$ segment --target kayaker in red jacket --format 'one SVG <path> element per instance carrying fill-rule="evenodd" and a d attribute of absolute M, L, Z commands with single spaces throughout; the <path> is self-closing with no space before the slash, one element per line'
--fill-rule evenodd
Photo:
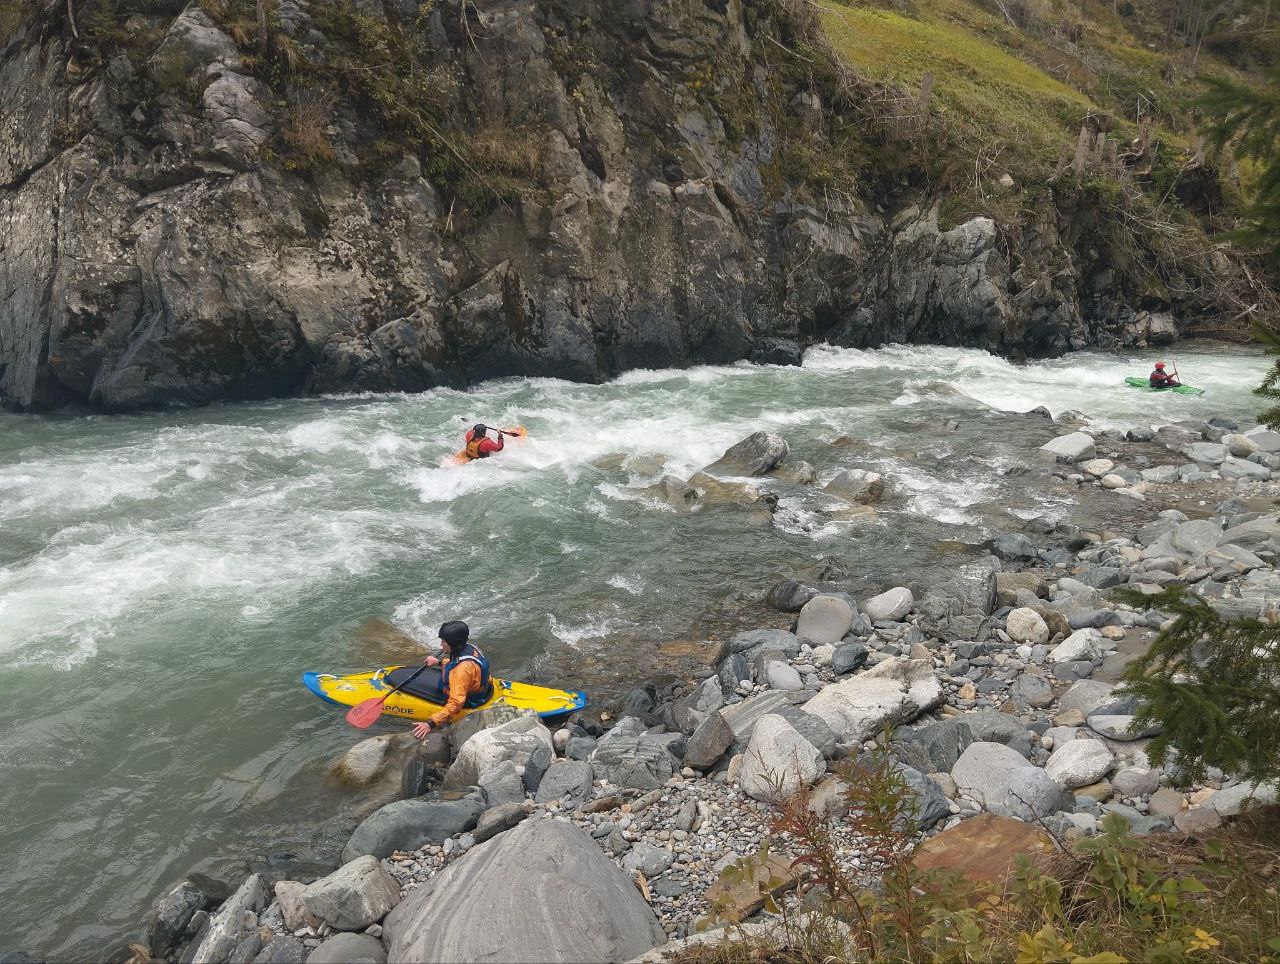
<path fill-rule="evenodd" d="M 466 433 L 466 444 L 464 450 L 465 457 L 469 460 L 488 457 L 492 454 L 504 450 L 504 434 L 501 430 L 497 430 L 497 441 L 487 437 L 487 428 L 484 424 L 478 423 Z"/>
<path fill-rule="evenodd" d="M 1165 372 L 1166 363 L 1163 361 L 1158 361 L 1155 365 L 1155 370 L 1149 375 L 1149 383 L 1152 388 L 1165 388 L 1178 387 L 1180 383 L 1177 378 Z"/>

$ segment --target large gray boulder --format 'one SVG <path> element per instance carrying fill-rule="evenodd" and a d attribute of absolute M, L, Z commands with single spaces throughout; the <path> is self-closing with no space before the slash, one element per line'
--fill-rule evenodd
<path fill-rule="evenodd" d="M 1074 463 L 1087 460 L 1093 458 L 1096 450 L 1093 437 L 1083 432 L 1075 432 L 1054 439 L 1040 447 L 1042 451 L 1054 456 L 1055 460 L 1060 461 Z"/>
<path fill-rule="evenodd" d="M 785 693 L 774 691 L 767 691 L 750 696 L 738 703 L 727 706 L 721 711 L 725 720 L 731 728 L 736 742 L 743 744 L 749 741 L 752 730 L 758 720 L 766 714 L 778 712 L 782 708 L 792 705 L 791 697 Z"/>
<path fill-rule="evenodd" d="M 601 741 L 589 757 L 596 779 L 605 779 L 619 787 L 649 790 L 662 786 L 674 773 L 675 761 L 663 743 L 642 735 Z"/>
<path fill-rule="evenodd" d="M 206 895 L 192 882 L 183 880 L 163 896 L 154 907 L 148 926 L 147 941 L 153 955 L 163 957 L 179 943 L 188 924 L 196 911 L 206 909 L 208 905 Z"/>
<path fill-rule="evenodd" d="M 883 498 L 885 487 L 883 476 L 877 472 L 859 469 L 849 469 L 839 473 L 823 487 L 826 492 L 844 501 L 855 504 L 871 505 L 878 502 Z"/>
<path fill-rule="evenodd" d="M 628 961 L 665 941 L 665 933 L 636 887 L 585 833 L 565 821 L 533 818 L 466 853 L 428 883 L 414 890 L 383 922 L 390 961 L 435 964 L 481 960 L 491 964 L 555 961 L 561 964 Z"/>
<path fill-rule="evenodd" d="M 687 741 L 683 761 L 685 766 L 704 771 L 710 769 L 723 755 L 735 739 L 734 731 L 727 721 L 722 710 L 707 714 Z"/>
<path fill-rule="evenodd" d="M 265 908 L 269 899 L 265 882 L 259 874 L 253 874 L 230 896 L 210 919 L 203 936 L 194 950 L 188 952 L 190 964 L 222 964 L 245 938 L 257 930 L 257 914 Z"/>
<path fill-rule="evenodd" d="M 779 802 L 794 794 L 798 789 L 814 784 L 827 770 L 821 753 L 780 716 L 769 714 L 762 717 L 755 726 L 748 744 L 739 776 L 739 784 L 748 795 L 759 801 Z"/>
<path fill-rule="evenodd" d="M 1063 787 L 1055 782 L 1041 769 L 1010 747 L 997 743 L 975 742 L 966 749 L 950 772 L 959 789 L 994 813 L 1031 821 L 1061 810 L 1065 801 Z"/>
<path fill-rule="evenodd" d="M 974 737 L 966 717 L 943 720 L 909 729 L 901 728 L 895 731 L 892 743 L 893 750 L 899 758 L 913 767 L 925 773 L 949 772 L 961 754 L 973 741 Z"/>
<path fill-rule="evenodd" d="M 371 814 L 356 828 L 343 851 L 342 858 L 345 864 L 367 854 L 382 859 L 397 850 L 411 851 L 427 843 L 441 843 L 444 839 L 472 828 L 487 805 L 479 788 L 468 788 L 464 791 L 445 791 L 414 799 L 397 801 L 383 807 Z"/>
<path fill-rule="evenodd" d="M 1026 725 L 1017 717 L 996 711 L 981 711 L 964 715 L 963 722 L 968 726 L 974 742 L 990 742 L 999 743 L 1010 747 L 1024 757 L 1031 756 L 1031 739 Z"/>
<path fill-rule="evenodd" d="M 760 431 L 755 433 L 726 450 L 719 460 L 706 467 L 705 471 L 712 474 L 730 475 L 763 476 L 773 469 L 788 455 L 789 447 L 785 439 L 773 433 Z"/>
<path fill-rule="evenodd" d="M 525 768 L 524 777 L 526 786 L 531 790 L 535 790 L 542 775 L 555 757 L 550 731 L 534 713 L 530 712 L 517 718 L 483 730 L 470 737 L 463 746 L 445 776 L 444 785 L 448 787 L 478 786 L 482 776 L 500 762 L 508 761 Z"/>
<path fill-rule="evenodd" d="M 913 793 L 911 815 L 917 827 L 922 830 L 927 830 L 950 814 L 950 804 L 936 783 L 917 770 L 909 766 L 898 764 L 896 768 L 904 781 Z"/>
<path fill-rule="evenodd" d="M 304 893 L 303 900 L 308 912 L 324 921 L 337 930 L 360 930 L 378 921 L 400 901 L 400 888 L 396 881 L 383 867 L 377 857 L 366 855 L 347 863 L 329 875 L 310 884 Z"/>
<path fill-rule="evenodd" d="M 920 627 L 924 633 L 947 640 L 980 641 L 986 639 L 990 631 L 990 618 L 996 603 L 996 568 L 993 560 L 989 559 L 966 570 L 948 582 L 929 589 L 917 606 L 921 618 Z"/>
<path fill-rule="evenodd" d="M 899 657 L 886 660 L 866 672 L 829 685 L 805 704 L 804 711 L 822 719 L 842 742 L 865 741 L 887 726 L 893 726 L 909 721 L 942 702 L 943 690 L 930 665 L 924 661 Z"/>
<path fill-rule="evenodd" d="M 800 612 L 796 629 L 796 637 L 809 640 L 816 645 L 837 643 L 849 632 L 856 614 L 852 606 L 842 597 L 822 594 L 815 597 L 803 606 Z"/>
<path fill-rule="evenodd" d="M 765 651 L 776 651 L 788 657 L 794 657 L 799 654 L 801 643 L 797 635 L 783 630 L 752 630 L 736 634 L 729 641 L 727 645 L 730 654 L 741 654 L 748 663 L 759 653 Z"/>
<path fill-rule="evenodd" d="M 910 589 L 905 587 L 895 587 L 868 599 L 862 606 L 863 613 L 873 622 L 901 620 L 910 613 L 915 604 L 914 596 Z"/>
<path fill-rule="evenodd" d="M 1074 739 L 1055 748 L 1044 768 L 1047 775 L 1068 789 L 1074 789 L 1096 783 L 1109 772 L 1114 763 L 1114 756 L 1109 748 L 1100 741 L 1089 739 Z"/>

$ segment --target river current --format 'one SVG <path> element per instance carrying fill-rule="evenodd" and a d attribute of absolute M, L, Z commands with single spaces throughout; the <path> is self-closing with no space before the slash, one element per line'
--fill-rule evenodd
<path fill-rule="evenodd" d="M 956 550 L 1039 515 L 1066 516 L 1075 508 L 1071 488 L 1030 489 L 1017 472 L 1060 427 L 1018 414 L 1038 406 L 1081 411 L 1095 427 L 1120 427 L 1216 414 L 1250 418 L 1267 358 L 1237 346 L 1192 344 L 1175 355 L 1186 380 L 1210 390 L 1203 398 L 1147 394 L 1123 387 L 1124 375 L 1145 374 L 1154 356 L 1085 353 L 1019 366 L 977 351 L 929 347 L 810 350 L 801 369 L 747 365 L 633 372 L 602 386 L 523 378 L 415 395 L 367 395 L 230 405 L 125 417 L 0 415 L 0 950 L 18 946 L 53 959 L 95 959 L 138 929 L 152 900 L 197 864 L 216 870 L 249 853 L 333 857 L 357 801 L 328 781 L 327 766 L 356 736 L 297 681 L 305 669 L 354 670 L 405 657 L 445 619 L 467 618 L 500 674 L 591 689 L 590 666 L 608 663 L 638 678 L 659 667 L 628 666 L 634 640 L 687 638 L 706 631 L 708 613 L 748 609 L 776 580 L 837 558 L 866 590 L 944 576 L 956 563 Z M 882 471 L 893 493 L 875 520 L 844 518 L 808 496 L 785 489 L 773 523 L 733 504 L 680 514 L 645 489 L 664 473 L 685 478 L 759 428 L 781 433 L 824 481 L 850 465 Z M 449 463 L 468 420 L 524 425 L 531 434 L 497 458 L 464 467 Z"/>

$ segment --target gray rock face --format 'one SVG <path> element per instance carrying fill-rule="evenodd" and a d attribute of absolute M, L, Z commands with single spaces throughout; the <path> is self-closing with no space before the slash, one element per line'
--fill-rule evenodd
<path fill-rule="evenodd" d="M 831 595 L 819 595 L 810 600 L 800 611 L 796 629 L 796 636 L 818 645 L 837 643 L 848 633 L 856 614 L 854 609 L 845 599 Z"/>
<path fill-rule="evenodd" d="M 905 587 L 896 587 L 868 599 L 862 607 L 864 613 L 872 622 L 901 620 L 910 613 L 915 604 L 915 600 L 911 590 Z"/>
<path fill-rule="evenodd" d="M 706 471 L 713 474 L 764 476 L 784 460 L 789 451 L 788 443 L 781 436 L 766 432 L 756 432 L 728 449 L 716 462 L 707 467 Z"/>
<path fill-rule="evenodd" d="M 153 955 L 162 957 L 176 947 L 196 910 L 206 909 L 207 903 L 204 893 L 192 883 L 184 880 L 176 886 L 157 902 L 147 932 L 147 943 Z"/>
<path fill-rule="evenodd" d="M 667 849 L 638 840 L 623 859 L 623 868 L 631 873 L 639 872 L 648 877 L 656 876 L 666 871 L 674 861 L 674 855 Z"/>
<path fill-rule="evenodd" d="M 330 936 L 307 957 L 307 964 L 386 964 L 388 959 L 386 950 L 378 939 L 365 934 L 342 933 Z"/>
<path fill-rule="evenodd" d="M 868 671 L 827 686 L 805 705 L 805 711 L 823 719 L 841 741 L 865 740 L 875 735 L 882 727 L 907 722 L 942 701 L 942 688 L 929 665 L 905 658 L 888 659 Z"/>
<path fill-rule="evenodd" d="M 1056 812 L 1063 802 L 1063 788 L 1011 747 L 996 743 L 975 742 L 966 749 L 950 773 L 961 791 L 980 801 L 992 812 L 1029 821 Z"/>
<path fill-rule="evenodd" d="M 792 613 L 797 612 L 811 599 L 818 594 L 818 590 L 793 580 L 788 580 L 776 586 L 770 591 L 767 601 L 774 608 L 784 612 Z"/>
<path fill-rule="evenodd" d="M 762 717 L 754 727 L 739 776 L 739 784 L 746 793 L 757 800 L 778 802 L 792 795 L 801 787 L 813 784 L 826 772 L 825 762 L 820 752 L 780 716 L 770 714 Z"/>
<path fill-rule="evenodd" d="M 544 775 L 535 796 L 535 803 L 546 803 L 559 799 L 568 805 L 580 804 L 590 798 L 594 777 L 593 765 L 585 761 L 559 760 L 550 767 Z"/>
<path fill-rule="evenodd" d="M 797 635 L 783 630 L 753 630 L 737 634 L 730 639 L 727 645 L 731 654 L 740 654 L 749 662 L 760 652 L 768 650 L 776 651 L 788 657 L 796 657 L 799 653 L 801 644 Z"/>
<path fill-rule="evenodd" d="M 337 930 L 358 930 L 378 921 L 400 901 L 400 886 L 382 866 L 378 858 L 366 855 L 349 862 L 328 876 L 309 885 L 303 898 L 307 910 Z"/>
<path fill-rule="evenodd" d="M 966 718 L 950 719 L 911 728 L 901 728 L 894 733 L 893 741 L 895 753 L 908 764 L 924 773 L 949 772 L 961 754 L 973 741 L 973 733 Z"/>
<path fill-rule="evenodd" d="M 963 721 L 969 728 L 973 741 L 999 743 L 1010 747 L 1024 757 L 1029 757 L 1031 753 L 1031 746 L 1027 728 L 1018 718 L 994 711 L 982 711 L 975 713 L 964 714 Z"/>
<path fill-rule="evenodd" d="M 995 607 L 996 591 L 996 569 L 991 563 L 981 563 L 964 572 L 951 581 L 926 592 L 918 607 L 921 618 L 920 627 L 926 634 L 942 638 L 980 641 L 986 639 L 990 630 L 990 617 Z"/>
<path fill-rule="evenodd" d="M 913 816 L 917 827 L 922 830 L 930 828 L 950 814 L 949 803 L 935 782 L 912 767 L 899 765 L 898 769 L 904 780 L 915 793 Z"/>
<path fill-rule="evenodd" d="M 824 491 L 849 503 L 868 505 L 879 502 L 884 496 L 885 486 L 883 477 L 878 473 L 860 469 L 849 469 L 839 473 L 823 487 Z"/>
<path fill-rule="evenodd" d="M 481 731 L 466 741 L 445 776 L 444 785 L 450 787 L 478 786 L 483 775 L 502 761 L 508 761 L 525 768 L 524 777 L 526 788 L 535 789 L 543 773 L 555 757 L 550 732 L 534 714 L 530 713 Z"/>
<path fill-rule="evenodd" d="M 515 764 L 510 761 L 505 761 L 492 768 L 481 778 L 480 787 L 487 807 L 493 807 L 508 803 L 521 803 L 525 800 L 526 790 L 523 778 Z M 596 744 L 596 740 L 589 740 L 592 752 Z M 567 751 L 574 743 L 572 739 Z"/>
<path fill-rule="evenodd" d="M 734 732 L 721 711 L 708 714 L 695 730 L 685 746 L 684 765 L 700 770 L 711 769 L 735 740 Z"/>
<path fill-rule="evenodd" d="M 1096 449 L 1093 437 L 1083 432 L 1075 432 L 1057 438 L 1041 446 L 1041 450 L 1053 456 L 1060 461 L 1075 463 L 1093 458 Z"/>
<path fill-rule="evenodd" d="M 307 959 L 307 950 L 302 941 L 291 935 L 277 935 L 265 944 L 253 960 L 253 964 L 303 964 Z"/>
<path fill-rule="evenodd" d="M 632 881 L 626 877 L 587 835 L 567 822 L 537 818 L 472 849 L 437 876 L 434 886 L 415 889 L 387 918 L 383 926 L 390 960 L 433 964 L 476 959 L 478 933 L 483 935 L 485 959 L 494 962 L 552 961 L 573 962 L 628 961 L 665 941 L 663 930 Z"/>
<path fill-rule="evenodd" d="M 858 669 L 865 665 L 869 656 L 869 651 L 866 645 L 851 640 L 836 647 L 832 655 L 832 670 L 838 675 L 843 675 Z"/>
<path fill-rule="evenodd" d="M 469 788 L 465 791 L 454 791 L 391 803 L 374 812 L 357 827 L 343 850 L 342 859 L 346 864 L 363 855 L 370 855 L 382 859 L 396 850 L 413 850 L 428 842 L 439 843 L 446 838 L 473 828 L 485 806 L 482 793 L 476 788 Z"/>
<path fill-rule="evenodd" d="M 1095 783 L 1108 773 L 1114 762 L 1114 755 L 1101 741 L 1086 739 L 1076 739 L 1055 748 L 1044 768 L 1045 772 L 1055 781 L 1068 789 L 1074 789 Z"/>
<path fill-rule="evenodd" d="M 766 714 L 775 713 L 784 708 L 792 705 L 790 697 L 784 693 L 768 691 L 752 695 L 739 703 L 725 707 L 722 711 L 724 718 L 733 730 L 735 741 L 744 744 L 750 739 L 751 732 L 758 720 Z"/>
<path fill-rule="evenodd" d="M 257 913 L 266 907 L 268 896 L 265 884 L 261 876 L 253 873 L 228 899 L 209 920 L 208 927 L 190 957 L 192 964 L 220 964 L 230 956 L 244 938 L 254 931 L 257 925 Z"/>
<path fill-rule="evenodd" d="M 481 843 L 515 826 L 528 817 L 529 811 L 520 803 L 505 803 L 489 809 L 482 813 L 472 833 L 477 843 Z"/>

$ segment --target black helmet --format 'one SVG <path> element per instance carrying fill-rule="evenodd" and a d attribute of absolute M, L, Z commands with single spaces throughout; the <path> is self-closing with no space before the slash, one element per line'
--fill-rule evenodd
<path fill-rule="evenodd" d="M 488 428 L 482 423 L 476 423 L 473 427 L 472 432 L 474 438 L 480 438 L 485 437 Z"/>
<path fill-rule="evenodd" d="M 450 645 L 450 649 L 456 649 L 466 644 L 469 638 L 469 627 L 465 622 L 454 620 L 443 623 L 439 630 L 439 638 Z"/>

